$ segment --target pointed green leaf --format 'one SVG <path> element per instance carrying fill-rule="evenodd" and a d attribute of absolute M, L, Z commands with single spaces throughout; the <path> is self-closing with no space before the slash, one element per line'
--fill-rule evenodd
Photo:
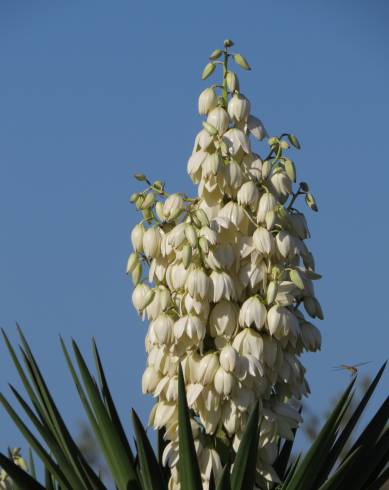
<path fill-rule="evenodd" d="M 350 394 L 355 382 L 354 378 L 335 407 L 332 413 L 318 435 L 315 441 L 297 468 L 293 476 L 285 488 L 288 490 L 312 490 L 312 484 L 318 472 L 322 471 L 325 460 L 325 455 L 327 454 L 335 440 L 337 431 L 343 416 L 350 402 Z"/>
<path fill-rule="evenodd" d="M 326 461 L 323 471 L 316 480 L 316 486 L 318 487 L 325 481 L 338 458 L 343 450 L 357 423 L 382 376 L 387 363 L 385 362 L 378 372 L 374 379 L 371 383 L 363 397 L 342 431 L 328 455 Z M 356 450 L 354 449 L 347 454 L 350 454 Z"/>
<path fill-rule="evenodd" d="M 29 451 L 29 471 L 31 476 L 35 479 L 36 479 L 36 472 L 34 460 L 32 451 L 30 446 Z"/>
<path fill-rule="evenodd" d="M 202 490 L 202 482 L 196 453 L 194 443 L 192 431 L 191 427 L 189 411 L 187 403 L 184 380 L 181 366 L 180 365 L 178 379 L 178 417 L 179 447 L 179 473 L 181 481 L 182 490 Z"/>
<path fill-rule="evenodd" d="M 137 452 L 139 459 L 140 471 L 142 475 L 143 486 L 143 490 L 163 490 L 167 488 L 159 465 L 151 445 L 141 422 L 135 411 L 132 410 L 133 425 L 136 439 L 137 448 Z"/>
<path fill-rule="evenodd" d="M 45 484 L 46 490 L 55 490 L 55 489 L 52 476 L 48 469 L 46 467 L 45 469 Z"/>
<path fill-rule="evenodd" d="M 131 462 L 133 466 L 134 462 L 134 457 L 123 427 L 111 395 L 97 347 L 94 338 L 93 340 L 93 352 L 98 373 L 101 387 L 101 391 L 105 401 L 105 403 L 111 419 L 116 428 L 128 458 Z"/>
<path fill-rule="evenodd" d="M 88 369 L 84 359 L 75 341 L 73 339 L 72 344 L 78 367 L 100 429 L 107 448 L 111 451 L 112 456 L 113 468 L 115 472 L 114 475 L 120 490 L 140 489 L 135 469 L 127 457 L 126 452 L 123 446 L 119 435 L 106 410 L 95 381 L 91 375 Z"/>
<path fill-rule="evenodd" d="M 232 490 L 243 490 L 254 487 L 255 479 L 257 452 L 258 447 L 259 421 L 259 405 L 257 401 L 254 409 L 250 415 L 236 456 L 231 476 L 231 486 Z"/>
<path fill-rule="evenodd" d="M 349 477 L 347 481 L 348 483 L 353 477 L 353 490 L 362 490 L 369 484 L 373 482 L 382 470 L 388 464 L 389 446 L 389 427 L 388 427 L 374 446 L 368 447 L 360 446 L 356 449 L 359 449 L 361 454 L 354 471 Z M 387 420 L 389 416 L 389 412 L 386 413 Z"/>
<path fill-rule="evenodd" d="M 282 449 L 278 455 L 276 460 L 273 466 L 275 470 L 281 481 L 284 481 L 286 474 L 287 467 L 289 462 L 295 438 L 292 440 L 286 440 L 283 445 Z M 297 429 L 293 429 L 293 434 L 295 435 Z"/>
<path fill-rule="evenodd" d="M 370 484 L 366 489 L 367 490 L 383 490 L 384 486 L 384 484 L 389 482 L 389 466 L 387 469 L 380 474 L 376 481 Z"/>
<path fill-rule="evenodd" d="M 0 453 L 0 465 L 18 486 L 18 487 L 22 489 L 37 490 L 45 490 L 45 488 L 36 480 L 21 468 L 8 458 L 4 454 Z"/>
<path fill-rule="evenodd" d="M 35 402 L 36 398 L 32 398 L 35 407 L 46 429 L 46 433 L 50 433 L 52 441 L 55 440 L 58 445 L 56 456 L 62 458 L 63 464 L 69 474 L 73 474 L 73 481 L 79 480 L 80 487 L 101 489 L 102 485 L 96 474 L 87 462 L 72 438 L 63 420 L 49 391 L 36 361 L 19 325 L 17 325 L 18 332 L 22 342 L 23 348 L 21 348 L 22 355 L 34 386 L 39 402 L 37 407 Z M 92 486 L 87 483 L 93 482 Z M 60 456 L 58 451 L 61 452 Z M 43 411 L 41 407 L 44 407 Z"/>
<path fill-rule="evenodd" d="M 346 477 L 353 469 L 355 465 L 356 458 L 359 452 L 358 448 L 357 450 L 350 454 L 331 477 L 321 486 L 320 486 L 319 490 L 340 490 L 345 487 L 343 485 Z"/>
<path fill-rule="evenodd" d="M 17 414 L 2 394 L 0 394 L 0 401 L 12 419 L 19 430 L 28 442 L 35 451 L 39 457 L 55 476 L 57 480 L 63 484 L 64 488 L 71 488 L 72 486 L 65 475 L 62 471 L 60 467 L 54 462 L 47 452 Z"/>
<path fill-rule="evenodd" d="M 230 465 L 226 465 L 223 469 L 222 473 L 219 480 L 217 487 L 217 490 L 231 490 L 230 473 Z"/>

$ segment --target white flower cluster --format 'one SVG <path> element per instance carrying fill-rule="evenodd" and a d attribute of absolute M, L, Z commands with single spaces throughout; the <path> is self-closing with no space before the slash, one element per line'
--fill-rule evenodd
<path fill-rule="evenodd" d="M 267 488 L 268 482 L 278 480 L 272 467 L 280 438 L 290 439 L 299 422 L 298 400 L 310 392 L 304 376 L 305 370 L 299 359 L 302 352 L 320 350 L 321 338 L 319 330 L 307 320 L 301 308 L 312 318 L 322 318 L 322 310 L 315 295 L 312 281 L 320 277 L 314 270 L 314 260 L 305 243 L 309 233 L 304 215 L 293 206 L 301 195 L 311 209 L 318 210 L 305 182 L 292 189 L 296 179 L 294 163 L 283 154 L 291 145 L 299 148 L 297 137 L 288 134 L 268 139 L 268 155 L 263 158 L 253 151 L 251 138 L 261 141 L 268 136 L 261 121 L 250 113 L 250 102 L 239 90 L 237 75 L 227 68 L 230 57 L 243 68 L 250 69 L 243 56 L 229 54 L 232 41 L 225 41 L 224 50 L 215 50 L 203 74 L 204 79 L 213 72 L 219 57 L 223 57 L 223 85 L 206 88 L 199 97 L 199 113 L 205 117 L 202 130 L 197 134 L 187 173 L 198 187 L 198 197 L 193 200 L 180 193 L 167 195 L 161 182 L 150 183 L 143 174 L 135 176 L 149 185 L 145 191 L 130 198 L 143 213 L 144 220 L 135 226 L 131 234 L 134 251 L 130 256 L 127 268 L 135 284 L 132 300 L 139 313 L 150 321 L 146 342 L 148 364 L 142 379 L 142 390 L 157 398 L 148 422 L 156 429 L 164 429 L 167 445 L 163 456 L 171 471 L 170 490 L 179 489 L 178 463 L 178 441 L 177 376 L 180 362 L 183 368 L 188 404 L 193 415 L 192 426 L 204 487 L 208 488 L 212 471 L 217 481 L 224 463 L 217 449 L 220 442 L 232 454 L 237 451 L 249 414 L 256 402 L 260 403 L 261 420 L 257 466 L 257 488 Z M 142 280 L 142 268 L 148 267 L 148 283 Z"/>

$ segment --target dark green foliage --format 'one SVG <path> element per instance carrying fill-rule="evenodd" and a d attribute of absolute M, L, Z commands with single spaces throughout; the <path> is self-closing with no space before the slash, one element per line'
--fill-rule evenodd
<path fill-rule="evenodd" d="M 282 483 L 275 486 L 273 490 L 379 490 L 389 479 L 389 430 L 387 426 L 389 415 L 389 398 L 385 400 L 346 454 L 345 449 L 354 430 L 385 369 L 384 364 L 366 391 L 364 396 L 345 424 L 343 419 L 353 397 L 354 379 L 350 384 L 330 415 L 308 452 L 292 462 L 291 457 L 293 441 L 280 442 L 278 456 L 273 466 Z M 29 458 L 29 473 L 20 468 L 11 458 L 0 453 L 0 465 L 12 479 L 16 489 L 41 490 L 106 490 L 107 486 L 86 459 L 71 435 L 53 399 L 26 340 L 19 328 L 22 364 L 3 330 L 5 342 L 28 396 L 29 402 L 11 385 L 11 390 L 34 432 L 29 428 L 4 396 L 0 393 L 0 402 L 13 420 L 31 447 Z M 94 341 L 92 347 L 97 375 L 97 381 L 91 373 L 76 343 L 72 342 L 74 361 L 61 338 L 62 348 L 71 374 L 95 437 L 106 462 L 112 480 L 118 490 L 167 490 L 169 470 L 162 467 L 162 454 L 165 444 L 162 431 L 158 432 L 158 450 L 156 456 L 138 415 L 132 411 L 136 450 L 134 454 L 113 402 L 97 348 Z M 211 478 L 210 486 L 212 490 L 249 490 L 253 488 L 256 476 L 256 464 L 260 419 L 260 411 L 257 403 L 251 414 L 231 471 L 229 460 L 218 480 Z M 179 449 L 179 470 L 183 490 L 202 490 L 201 478 L 194 443 L 181 368 L 178 376 Z M 44 468 L 43 475 L 44 483 L 39 483 L 35 468 L 34 456 L 40 460 Z"/>

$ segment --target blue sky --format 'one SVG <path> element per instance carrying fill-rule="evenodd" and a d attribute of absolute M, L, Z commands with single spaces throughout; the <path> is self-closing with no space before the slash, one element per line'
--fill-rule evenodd
<path fill-rule="evenodd" d="M 389 175 L 387 149 L 389 99 L 388 38 L 389 4 L 384 1 L 287 0 L 167 2 L 41 1 L 3 0 L 0 5 L 0 198 L 0 323 L 16 342 L 15 320 L 22 325 L 58 402 L 72 424 L 83 415 L 59 349 L 58 335 L 76 339 L 87 354 L 92 336 L 96 336 L 118 406 L 127 425 L 130 406 L 134 406 L 145 420 L 152 401 L 140 394 L 140 380 L 145 361 L 144 342 L 145 328 L 130 306 L 131 284 L 123 273 L 130 248 L 129 233 L 137 218 L 127 199 L 139 186 L 131 177 L 136 170 L 166 181 L 168 189 L 194 193 L 186 171 L 186 162 L 201 121 L 196 112 L 198 93 L 206 86 L 199 78 L 208 56 L 227 36 L 235 41 L 237 50 L 246 56 L 254 70 L 241 76 L 241 89 L 252 101 L 253 112 L 263 120 L 270 134 L 292 131 L 301 139 L 302 151 L 295 155 L 299 178 L 309 182 L 319 204 L 320 214 L 307 213 L 312 234 L 310 245 L 323 278 L 317 289 L 327 318 L 319 325 L 323 335 L 323 352 L 304 356 L 312 391 L 310 403 L 317 410 L 323 409 L 333 393 L 347 384 L 347 374 L 330 371 L 334 364 L 372 361 L 363 371 L 374 373 L 388 355 L 387 289 L 389 234 L 387 223 L 387 200 Z M 7 381 L 19 384 L 4 347 L 0 342 L 0 390 L 8 392 Z M 5 413 L 0 411 L 1 446 L 20 444 L 22 440 Z M 388 378 L 386 374 L 378 400 L 387 392 Z"/>

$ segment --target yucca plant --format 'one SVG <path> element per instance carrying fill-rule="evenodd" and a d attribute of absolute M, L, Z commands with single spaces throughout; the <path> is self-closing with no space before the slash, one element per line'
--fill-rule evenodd
<path fill-rule="evenodd" d="M 307 319 L 323 319 L 323 313 L 312 283 L 322 277 L 316 272 L 314 259 L 305 242 L 310 236 L 305 216 L 297 207 L 302 197 L 310 210 L 319 210 L 307 182 L 297 182 L 296 167 L 288 151 L 300 149 L 298 138 L 289 132 L 268 138 L 262 121 L 251 114 L 251 104 L 241 91 L 238 78 L 231 65 L 250 71 L 250 66 L 242 54 L 230 52 L 234 42 L 226 40 L 222 48 L 213 51 L 201 77 L 205 80 L 221 67 L 223 77 L 200 94 L 198 108 L 204 118 L 188 163 L 188 172 L 197 189 L 197 198 L 178 192 L 169 195 L 161 181 L 151 182 L 143 173 L 135 176 L 147 188 L 130 196 L 142 218 L 131 232 L 133 251 L 128 259 L 127 272 L 134 282 L 133 303 L 139 314 L 150 322 L 146 338 L 147 366 L 142 379 L 142 392 L 152 394 L 156 401 L 149 419 L 149 426 L 157 430 L 156 453 L 137 414 L 132 411 L 134 444 L 130 441 L 115 407 L 95 342 L 93 346 L 96 375 L 91 372 L 74 340 L 71 353 L 61 339 L 62 349 L 90 425 L 109 472 L 111 482 L 105 482 L 80 449 L 64 421 L 27 342 L 19 328 L 21 361 L 4 332 L 4 339 L 28 396 L 27 400 L 11 385 L 11 390 L 28 420 L 27 424 L 2 394 L 0 401 L 31 447 L 28 465 L 16 450 L 0 456 L 0 489 L 101 490 L 114 486 L 119 490 L 271 490 L 378 489 L 388 478 L 389 433 L 387 427 L 389 400 L 385 401 L 345 455 L 344 449 L 384 371 L 383 365 L 350 418 L 344 423 L 354 392 L 354 377 L 306 455 L 292 456 L 293 441 L 301 419 L 301 399 L 310 392 L 300 358 L 304 351 L 316 352 L 321 346 L 321 332 Z M 40 459 L 44 471 L 36 473 L 34 460 Z M 265 144 L 265 149 L 254 150 L 254 144 Z"/>
<path fill-rule="evenodd" d="M 28 420 L 26 424 L 5 397 L 0 394 L 0 401 L 31 447 L 29 463 L 21 463 L 19 456 L 0 454 L 0 465 L 6 473 L 0 488 L 34 490 L 104 490 L 110 488 L 87 462 L 66 425 L 27 342 L 19 328 L 21 362 L 7 336 L 3 330 L 5 342 L 28 396 L 29 402 L 10 384 L 11 390 Z M 389 480 L 389 430 L 387 426 L 389 414 L 389 398 L 386 399 L 361 433 L 346 456 L 339 460 L 339 456 L 354 430 L 385 369 L 385 363 L 381 368 L 343 429 L 339 429 L 345 413 L 353 396 L 354 378 L 347 388 L 307 453 L 291 460 L 293 440 L 280 444 L 274 466 L 281 482 L 267 487 L 276 490 L 333 490 L 337 489 L 378 490 Z M 73 359 L 62 339 L 62 349 L 93 433 L 106 462 L 112 481 L 118 490 L 168 490 L 169 469 L 162 465 L 163 439 L 158 433 L 155 451 L 136 412 L 132 412 L 135 450 L 132 446 L 116 410 L 95 341 L 92 346 L 97 377 L 90 371 L 75 341 L 72 342 Z M 222 490 L 250 490 L 255 488 L 256 468 L 256 456 L 261 419 L 258 403 L 251 413 L 236 456 L 231 460 L 231 453 L 217 447 L 224 468 L 217 481 L 211 476 L 210 488 Z M 203 490 L 185 393 L 184 379 L 180 368 L 178 386 L 179 440 L 179 469 L 182 490 Z M 38 478 L 34 462 L 36 458 L 40 460 L 44 470 L 42 478 Z M 33 427 L 40 437 L 36 437 L 29 426 Z"/>

